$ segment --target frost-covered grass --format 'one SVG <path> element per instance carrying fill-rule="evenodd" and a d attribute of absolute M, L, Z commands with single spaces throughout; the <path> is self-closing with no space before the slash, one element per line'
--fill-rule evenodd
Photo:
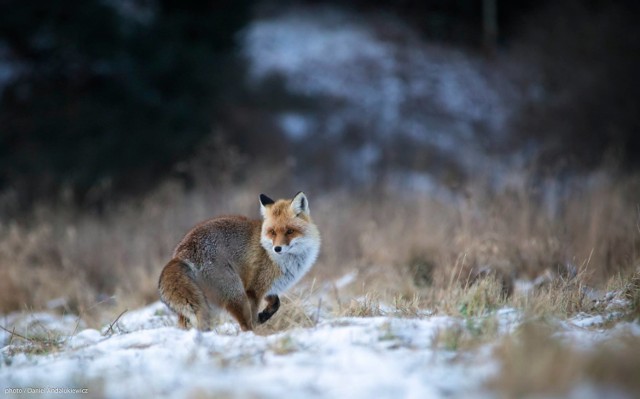
<path fill-rule="evenodd" d="M 176 329 L 176 317 L 159 302 L 124 313 L 98 330 L 78 328 L 77 318 L 40 313 L 25 315 L 12 314 L 4 318 L 13 333 L 3 332 L 4 347 L 0 352 L 0 389 L 72 388 L 87 389 L 91 397 L 125 398 L 152 397 L 190 397 L 329 398 L 339 397 L 362 398 L 451 398 L 521 397 L 533 394 L 594 398 L 604 395 L 633 399 L 638 392 L 640 320 L 626 321 L 615 312 L 629 316 L 630 304 L 617 291 L 605 296 L 613 307 L 598 314 L 580 314 L 567 318 L 533 316 L 520 309 L 504 306 L 463 315 L 436 314 L 428 309 L 420 309 L 408 316 L 400 311 L 404 305 L 387 303 L 369 296 L 354 299 L 360 314 L 349 316 L 337 315 L 331 300 L 319 301 L 327 295 L 308 287 L 304 294 L 286 301 L 271 321 L 254 332 L 240 332 L 238 325 L 223 314 L 209 333 Z M 50 351 L 32 350 L 32 337 L 47 330 L 56 348 Z M 306 320 L 298 324 L 290 319 L 292 314 L 306 314 Z M 286 329 L 273 328 L 281 319 L 288 320 Z M 417 306 L 411 301 L 406 307 Z"/>
<path fill-rule="evenodd" d="M 560 313 L 552 306 L 543 314 L 541 304 L 548 303 L 549 290 L 542 288 L 516 289 L 509 297 L 502 296 L 500 282 L 490 275 L 462 288 L 448 290 L 445 306 L 428 308 L 420 297 L 405 298 L 370 292 L 358 297 L 358 278 L 354 272 L 322 284 L 312 282 L 283 297 L 281 308 L 268 323 L 251 332 L 241 332 L 238 325 L 225 313 L 218 315 L 211 333 L 176 329 L 177 318 L 159 301 L 139 309 L 124 311 L 97 329 L 88 328 L 76 315 L 57 316 L 49 312 L 27 313 L 17 311 L 2 318 L 5 328 L 0 335 L 4 345 L 0 353 L 0 389 L 70 388 L 87 389 L 92 397 L 194 397 L 327 398 L 340 397 L 481 398 L 529 396 L 591 398 L 606 397 L 635 398 L 640 390 L 636 376 L 640 371 L 640 321 L 632 298 L 638 295 L 637 272 L 629 277 L 614 280 L 609 284 L 618 290 L 592 294 L 591 305 L 574 314 Z"/>
<path fill-rule="evenodd" d="M 12 391 L 18 398 L 33 394 L 33 390 L 53 388 L 86 389 L 92 397 L 200 397 L 321 398 L 348 397 L 473 398 L 518 397 L 533 395 L 590 398 L 614 395 L 621 398 L 634 398 L 638 392 L 640 321 L 637 316 L 638 272 L 612 279 L 603 290 L 584 291 L 587 287 L 576 282 L 585 276 L 557 277 L 546 283 L 520 281 L 509 295 L 504 293 L 502 280 L 491 274 L 464 281 L 456 272 L 446 286 L 433 285 L 410 296 L 389 292 L 390 281 L 378 281 L 378 289 L 365 289 L 361 284 L 373 282 L 363 271 L 355 270 L 339 277 L 307 281 L 282 298 L 282 306 L 272 319 L 252 332 L 241 332 L 236 322 L 222 312 L 209 333 L 176 329 L 177 318 L 159 301 L 138 309 L 121 309 L 101 324 L 89 329 L 81 316 L 48 312 L 13 312 L 1 317 L 0 389 L 23 389 L 24 395 Z M 53 390 L 44 397 L 60 395 Z"/>

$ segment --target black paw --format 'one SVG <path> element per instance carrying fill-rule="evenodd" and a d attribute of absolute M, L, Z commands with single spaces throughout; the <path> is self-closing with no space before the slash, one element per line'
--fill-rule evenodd
<path fill-rule="evenodd" d="M 260 324 L 263 324 L 265 322 L 270 319 L 273 314 L 265 311 L 258 313 L 258 320 Z"/>

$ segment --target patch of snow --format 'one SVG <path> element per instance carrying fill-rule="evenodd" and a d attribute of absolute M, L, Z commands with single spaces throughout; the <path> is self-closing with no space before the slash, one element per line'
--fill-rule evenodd
<path fill-rule="evenodd" d="M 103 339 L 106 339 L 100 331 L 93 329 L 86 329 L 74 335 L 68 339 L 67 344 L 70 348 L 77 348 L 94 344 L 98 342 Z"/>
<path fill-rule="evenodd" d="M 340 68 L 362 61 L 389 60 L 389 49 L 384 44 L 372 39 L 369 29 L 353 20 L 346 14 L 337 10 L 325 9 L 319 12 L 291 12 L 275 18 L 256 21 L 244 32 L 243 39 L 246 54 L 251 62 L 250 71 L 253 79 L 261 79 L 273 73 L 279 73 L 287 76 L 293 89 L 306 95 L 327 94 L 349 98 L 352 94 L 351 88 L 353 84 L 362 84 L 364 79 L 352 70 L 340 71 Z M 345 85 L 348 79 L 353 79 L 352 85 Z"/>
<path fill-rule="evenodd" d="M 602 315 L 591 315 L 583 313 L 577 315 L 566 321 L 562 321 L 558 322 L 559 330 L 554 335 L 580 348 L 587 350 L 593 347 L 593 344 L 610 340 L 626 335 L 640 336 L 640 324 L 633 322 L 624 322 L 620 321 L 625 315 L 620 312 L 613 312 Z M 612 324 L 615 323 L 615 327 L 611 328 L 604 328 L 608 324 Z"/>
<path fill-rule="evenodd" d="M 573 326 L 584 328 L 593 327 L 597 327 L 601 326 L 606 322 L 605 318 L 601 315 L 590 315 L 582 314 L 573 318 L 569 321 Z"/>
<path fill-rule="evenodd" d="M 402 117 L 401 107 L 408 99 L 423 99 L 440 110 L 432 115 L 447 113 L 460 118 L 477 121 L 491 119 L 496 126 L 502 125 L 509 105 L 497 91 L 495 84 L 485 76 L 486 71 L 481 62 L 457 50 L 425 44 L 398 21 L 395 22 L 410 43 L 396 42 L 381 37 L 372 22 L 337 9 L 327 8 L 296 9 L 277 16 L 254 21 L 242 35 L 244 51 L 250 63 L 250 76 L 257 81 L 275 73 L 283 75 L 293 91 L 308 95 L 332 96 L 345 99 L 370 114 L 375 113 L 388 131 L 396 128 Z M 429 105 L 422 110 L 429 113 Z"/>
<path fill-rule="evenodd" d="M 343 288 L 355 281 L 357 277 L 358 273 L 358 272 L 354 270 L 354 271 L 351 272 L 346 274 L 337 280 L 336 280 L 334 284 L 336 288 Z"/>
<path fill-rule="evenodd" d="M 56 386 L 86 388 L 97 396 L 125 398 L 141 397 L 190 397 L 198 392 L 245 397 L 256 396 L 271 398 L 294 397 L 342 397 L 359 398 L 382 397 L 431 397 L 460 396 L 476 398 L 488 397 L 480 383 L 496 370 L 495 365 L 485 359 L 475 359 L 462 363 L 440 354 L 432 346 L 438 330 L 452 321 L 445 317 L 435 317 L 425 320 L 392 319 L 380 317 L 367 319 L 347 318 L 322 322 L 314 329 L 299 329 L 264 337 L 249 332 L 230 335 L 213 332 L 184 331 L 171 327 L 155 328 L 101 338 L 96 330 L 79 333 L 68 345 L 68 351 L 35 357 L 13 357 L 11 365 L 0 368 L 1 387 Z"/>
<path fill-rule="evenodd" d="M 148 329 L 164 327 L 175 324 L 175 316 L 163 303 L 159 301 L 137 310 L 131 311 L 126 311 L 116 322 L 117 328 L 127 332 L 135 331 L 144 329 Z"/>
<path fill-rule="evenodd" d="M 613 311 L 628 308 L 629 306 L 629 300 L 618 298 L 612 298 L 612 299 L 608 301 L 606 308 L 607 311 Z"/>
<path fill-rule="evenodd" d="M 495 396 L 484 384 L 499 372 L 500 366 L 493 354 L 493 344 L 485 344 L 474 350 L 458 350 L 441 347 L 441 333 L 452 328 L 468 328 L 469 323 L 492 317 L 499 321 L 498 336 L 511 335 L 523 321 L 523 313 L 514 308 L 504 308 L 478 318 L 461 318 L 449 316 L 433 316 L 416 318 L 380 317 L 363 318 L 359 317 L 322 318 L 315 328 L 300 328 L 265 336 L 239 331 L 236 322 L 223 323 L 212 332 L 186 331 L 175 328 L 175 318 L 158 302 L 141 309 L 123 313 L 110 335 L 90 328 L 69 336 L 58 351 L 43 355 L 33 355 L 12 351 L 7 347 L 0 351 L 0 389 L 20 387 L 52 387 L 87 388 L 90 396 L 103 396 L 109 398 L 221 396 L 275 398 L 332 398 L 336 397 L 363 398 L 490 398 Z M 612 330 L 591 330 L 607 318 L 582 314 L 558 325 L 560 337 L 573 342 L 591 343 L 625 334 L 640 335 L 639 323 L 620 322 Z M 570 397 L 596 397 L 593 393 L 617 393 L 605 387 L 581 385 L 574 388 Z M 49 325 L 62 324 L 65 317 L 36 314 L 25 319 L 49 320 Z M 353 276 L 351 272 L 337 281 L 348 285 Z"/>
<path fill-rule="evenodd" d="M 495 314 L 499 324 L 499 328 L 498 331 L 501 335 L 513 333 L 518 326 L 519 326 L 523 319 L 522 313 L 514 308 L 503 308 L 497 310 Z"/>

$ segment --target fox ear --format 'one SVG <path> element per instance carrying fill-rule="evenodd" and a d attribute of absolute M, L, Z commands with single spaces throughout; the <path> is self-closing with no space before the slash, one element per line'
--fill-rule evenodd
<path fill-rule="evenodd" d="M 274 200 L 273 200 L 264 194 L 260 194 L 259 198 L 261 215 L 264 217 L 266 216 L 266 207 L 274 203 Z"/>
<path fill-rule="evenodd" d="M 303 192 L 298 192 L 291 202 L 291 207 L 296 216 L 300 214 L 300 213 L 304 213 L 308 215 L 310 214 L 309 204 L 307 198 Z"/>

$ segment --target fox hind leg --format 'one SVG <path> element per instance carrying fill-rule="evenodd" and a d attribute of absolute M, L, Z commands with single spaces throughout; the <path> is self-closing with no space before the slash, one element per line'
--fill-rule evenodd
<path fill-rule="evenodd" d="M 188 318 L 182 314 L 180 313 L 178 313 L 178 325 L 179 327 L 184 329 L 188 329 L 190 322 Z"/>
<path fill-rule="evenodd" d="M 201 289 L 195 282 L 192 276 L 192 272 L 190 267 L 179 259 L 172 259 L 164 268 L 160 276 L 158 286 L 161 299 L 168 307 L 178 314 L 178 326 L 182 328 L 186 328 L 190 325 L 200 330 L 206 331 L 210 329 L 210 319 L 208 303 Z"/>
<path fill-rule="evenodd" d="M 251 305 L 247 296 L 243 294 L 230 299 L 226 304 L 225 308 L 238 322 L 240 326 L 243 331 L 249 331 L 253 329 L 254 325 L 252 314 L 252 309 Z"/>
<path fill-rule="evenodd" d="M 203 284 L 207 289 L 207 297 L 211 304 L 226 310 L 239 323 L 242 330 L 245 331 L 252 330 L 257 323 L 257 309 L 251 296 L 245 291 L 243 283 L 240 277 L 233 266 L 229 263 L 221 263 L 215 264 L 215 273 L 204 274 L 204 279 Z"/>

